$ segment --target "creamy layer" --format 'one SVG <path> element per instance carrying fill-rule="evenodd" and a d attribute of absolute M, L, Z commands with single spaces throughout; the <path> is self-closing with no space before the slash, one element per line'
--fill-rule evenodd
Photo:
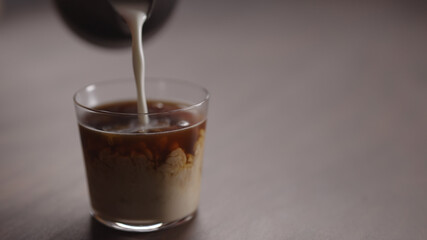
<path fill-rule="evenodd" d="M 141 151 L 123 152 L 112 150 L 111 145 L 99 150 L 96 155 L 85 152 L 85 161 L 92 206 L 93 210 L 105 219 L 132 224 L 149 224 L 161 222 L 169 222 L 180 219 L 192 213 L 197 209 L 199 198 L 205 134 L 205 130 L 201 127 L 198 131 L 198 137 L 194 144 L 192 153 L 187 153 L 178 145 L 170 151 L 166 158 L 160 165 L 156 164 L 155 155 L 150 149 L 146 148 Z M 91 130 L 81 126 L 87 131 Z"/>

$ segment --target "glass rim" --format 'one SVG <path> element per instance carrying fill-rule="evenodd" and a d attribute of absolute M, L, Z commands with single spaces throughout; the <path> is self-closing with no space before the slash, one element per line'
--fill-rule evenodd
<path fill-rule="evenodd" d="M 143 116 L 148 115 L 146 116 L 162 115 L 177 112 L 184 111 L 188 111 L 203 105 L 208 102 L 210 98 L 210 94 L 208 90 L 204 87 L 195 83 L 179 79 L 169 78 L 152 77 L 148 77 L 144 80 L 149 81 L 163 81 L 176 83 L 183 84 L 195 87 L 204 92 L 204 98 L 196 103 L 182 108 L 167 111 L 163 112 L 153 113 L 147 112 L 149 113 L 128 113 L 118 112 L 103 110 L 96 109 L 92 107 L 85 106 L 84 104 L 78 102 L 77 95 L 83 91 L 85 91 L 88 87 L 97 85 L 97 86 L 101 85 L 105 85 L 111 83 L 122 83 L 126 82 L 135 81 L 131 78 L 111 79 L 109 80 L 99 81 L 88 84 L 83 87 L 78 89 L 73 95 L 73 101 L 75 105 L 88 111 L 96 113 L 103 114 L 119 116 Z"/>

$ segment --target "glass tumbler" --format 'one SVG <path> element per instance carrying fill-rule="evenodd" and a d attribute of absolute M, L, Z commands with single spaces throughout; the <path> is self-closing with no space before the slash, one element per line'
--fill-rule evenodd
<path fill-rule="evenodd" d="M 91 205 L 91 214 L 98 221 L 112 228 L 128 231 L 144 232 L 153 231 L 177 225 L 192 219 L 197 210 L 199 199 L 205 134 L 209 97 L 208 91 L 204 88 L 192 83 L 177 80 L 147 79 L 146 88 L 148 114 L 137 114 L 136 86 L 133 80 L 116 80 L 91 84 L 79 90 L 74 96 L 75 109 L 79 128 Z"/>

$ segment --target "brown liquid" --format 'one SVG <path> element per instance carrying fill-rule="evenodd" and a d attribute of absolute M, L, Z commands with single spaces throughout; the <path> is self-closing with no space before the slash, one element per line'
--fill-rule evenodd
<path fill-rule="evenodd" d="M 86 161 L 94 161 L 101 150 L 108 149 L 109 154 L 116 155 L 129 156 L 137 154 L 147 154 L 152 155 L 152 166 L 155 168 L 162 164 L 171 151 L 178 148 L 182 148 L 186 155 L 194 155 L 194 145 L 199 138 L 201 130 L 205 129 L 206 121 L 200 121 L 200 117 L 188 112 L 174 110 L 182 109 L 186 105 L 177 103 L 160 101 L 148 101 L 147 103 L 150 114 L 155 113 L 159 114 L 150 117 L 150 121 L 157 125 L 147 129 L 143 132 L 136 130 L 123 132 L 123 129 L 129 129 L 128 127 L 137 123 L 137 116 L 119 118 L 111 116 L 88 116 L 85 120 L 86 124 L 102 131 L 96 131 L 81 125 L 79 125 L 81 140 Z M 124 101 L 103 105 L 96 108 L 98 110 L 119 113 L 137 113 L 137 107 L 136 101 Z"/>
<path fill-rule="evenodd" d="M 144 224 L 166 221 L 174 221 L 186 216 L 196 210 L 198 202 L 203 151 L 203 145 L 206 122 L 199 116 L 188 111 L 173 111 L 182 108 L 182 104 L 168 102 L 148 101 L 149 113 L 159 113 L 150 118 L 151 127 L 140 130 L 133 131 L 133 125 L 138 124 L 138 115 L 116 117 L 110 114 L 88 113 L 82 119 L 79 125 L 93 212 L 105 219 L 122 222 Z M 98 111 L 112 111 L 120 113 L 136 113 L 137 106 L 135 101 L 128 101 L 109 104 L 97 107 Z"/>

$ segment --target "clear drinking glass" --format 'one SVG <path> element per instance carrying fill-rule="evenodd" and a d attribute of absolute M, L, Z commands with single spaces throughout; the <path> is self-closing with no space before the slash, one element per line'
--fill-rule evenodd
<path fill-rule="evenodd" d="M 189 220 L 193 217 L 198 207 L 205 134 L 209 95 L 206 89 L 194 84 L 178 80 L 148 79 L 145 84 L 149 108 L 149 114 L 136 114 L 136 88 L 133 80 L 108 81 L 89 85 L 78 91 L 73 98 L 78 121 L 91 203 L 91 213 L 95 219 L 108 226 L 121 230 L 142 232 L 153 231 L 176 225 Z M 148 123 L 140 120 L 148 118 Z"/>

